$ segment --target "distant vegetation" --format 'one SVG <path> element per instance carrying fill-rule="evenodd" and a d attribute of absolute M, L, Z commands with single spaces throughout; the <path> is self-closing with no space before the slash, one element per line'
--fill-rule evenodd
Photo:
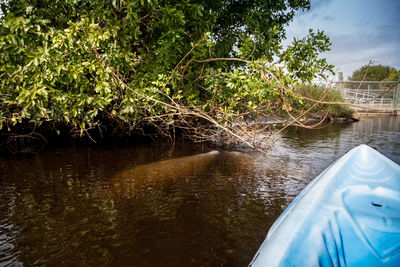
<path fill-rule="evenodd" d="M 400 70 L 396 70 L 395 68 L 389 66 L 377 65 L 364 65 L 358 69 L 353 72 L 352 76 L 348 77 L 348 81 L 400 81 Z M 389 89 L 394 86 L 379 84 L 368 84 L 370 89 Z M 354 88 L 359 87 L 361 83 L 349 83 L 346 87 Z M 360 87 L 366 87 L 367 85 L 362 86 L 362 83 Z"/>
<path fill-rule="evenodd" d="M 306 98 L 316 99 L 320 99 L 322 101 L 326 102 L 341 103 L 345 103 L 339 91 L 333 88 L 311 85 L 303 85 L 299 87 L 298 92 Z M 312 101 L 307 101 L 305 105 L 301 108 L 306 109 L 311 108 L 310 113 L 318 117 L 324 112 L 327 112 L 326 116 L 331 119 L 340 118 L 351 118 L 352 112 L 348 105 L 340 104 L 318 104 L 314 106 L 312 105 L 316 104 Z"/>
<path fill-rule="evenodd" d="M 287 49 L 282 49 L 281 42 L 285 35 L 284 26 L 291 21 L 296 11 L 310 8 L 309 0 L 291 1 L 269 1 L 265 0 L 241 1 L 205 1 L 201 0 L 173 1 L 143 0 L 120 1 L 86 0 L 40 0 L 36 1 L 10 0 L 0 4 L 4 15 L 0 20 L 0 126 L 2 136 L 9 141 L 21 138 L 38 138 L 43 140 L 52 135 L 81 136 L 95 141 L 106 135 L 128 135 L 135 131 L 143 135 L 152 134 L 154 130 L 172 140 L 178 130 L 193 140 L 204 140 L 215 135 L 215 129 L 223 130 L 227 135 L 240 141 L 248 140 L 244 136 L 249 133 L 248 129 L 233 127 L 237 122 L 264 117 L 278 113 L 295 124 L 305 116 L 302 98 L 295 92 L 298 84 L 310 82 L 313 78 L 324 77 L 334 68 L 318 55 L 330 49 L 330 40 L 324 33 L 311 31 L 302 39 L 295 39 Z"/>
<path fill-rule="evenodd" d="M 377 65 L 364 65 L 358 69 L 353 72 L 352 76 L 348 77 L 348 80 L 353 81 L 364 81 L 362 80 L 369 81 L 400 81 L 400 70 L 396 70 L 395 68 L 389 66 Z"/>

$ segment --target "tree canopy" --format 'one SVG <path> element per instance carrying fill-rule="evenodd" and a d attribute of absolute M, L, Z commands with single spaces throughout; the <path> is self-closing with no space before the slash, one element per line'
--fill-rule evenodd
<path fill-rule="evenodd" d="M 369 81 L 396 81 L 400 80 L 400 72 L 395 69 L 395 68 L 389 66 L 385 66 L 378 64 L 380 65 L 365 65 L 356 70 L 352 73 L 352 76 L 348 77 L 348 80 L 353 81 L 364 81 L 362 80 Z"/>
<path fill-rule="evenodd" d="M 82 135 L 107 130 L 128 132 L 148 123 L 164 133 L 169 133 L 176 128 L 182 129 L 194 136 L 199 136 L 198 125 L 203 122 L 210 123 L 236 137 L 240 137 L 240 130 L 231 128 L 237 118 L 243 121 L 273 113 L 277 110 L 292 111 L 294 106 L 302 106 L 302 99 L 295 92 L 295 85 L 300 82 L 308 82 L 318 76 L 323 77 L 334 68 L 318 55 L 330 48 L 329 38 L 322 32 L 310 30 L 309 35 L 295 41 L 284 50 L 280 43 L 285 37 L 285 25 L 291 21 L 296 11 L 310 8 L 309 0 L 248 0 L 244 1 L 222 0 L 179 0 L 172 1 L 150 0 L 58 0 L 11 0 L 2 2 L 1 9 L 4 15 L 0 20 L 0 128 L 11 130 L 19 125 L 29 125 L 30 129 L 44 124 L 59 134 L 62 125 L 72 132 Z M 202 129 L 201 137 L 211 129 Z M 298 119 L 301 113 L 289 115 Z"/>

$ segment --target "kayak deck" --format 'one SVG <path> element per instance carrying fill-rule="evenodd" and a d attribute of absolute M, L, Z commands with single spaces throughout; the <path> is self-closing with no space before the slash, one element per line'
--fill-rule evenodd
<path fill-rule="evenodd" d="M 299 195 L 278 219 L 271 228 L 265 240 L 254 257 L 251 266 L 400 266 L 400 166 L 366 145 L 362 145 L 353 149 L 334 163 L 312 181 Z"/>

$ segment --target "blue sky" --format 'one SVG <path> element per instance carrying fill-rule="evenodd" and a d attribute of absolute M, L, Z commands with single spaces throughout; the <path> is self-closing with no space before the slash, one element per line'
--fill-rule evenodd
<path fill-rule="evenodd" d="M 391 66 L 400 69 L 400 0 L 311 0 L 311 10 L 297 13 L 293 21 L 287 26 L 287 41 L 291 41 L 293 37 L 302 38 L 307 34 L 309 28 L 322 30 L 329 36 L 332 43 L 331 50 L 321 55 L 326 58 L 330 64 L 335 65 L 335 72 L 342 71 L 345 78 L 351 75 L 353 71 L 373 60 L 375 64 L 379 64 Z"/>

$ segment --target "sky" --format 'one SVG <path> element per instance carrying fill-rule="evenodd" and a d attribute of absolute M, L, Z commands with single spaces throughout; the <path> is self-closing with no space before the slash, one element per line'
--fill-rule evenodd
<path fill-rule="evenodd" d="M 311 9 L 305 12 L 300 11 L 295 15 L 294 19 L 286 28 L 287 43 L 294 39 L 292 37 L 301 38 L 307 35 L 308 29 L 321 30 L 327 34 L 332 44 L 330 52 L 326 52 L 321 56 L 327 59 L 329 64 L 335 65 L 335 72 L 342 72 L 345 79 L 351 75 L 353 71 L 364 65 L 368 64 L 371 59 L 376 64 L 390 66 L 400 70 L 400 0 L 311 0 Z"/>

